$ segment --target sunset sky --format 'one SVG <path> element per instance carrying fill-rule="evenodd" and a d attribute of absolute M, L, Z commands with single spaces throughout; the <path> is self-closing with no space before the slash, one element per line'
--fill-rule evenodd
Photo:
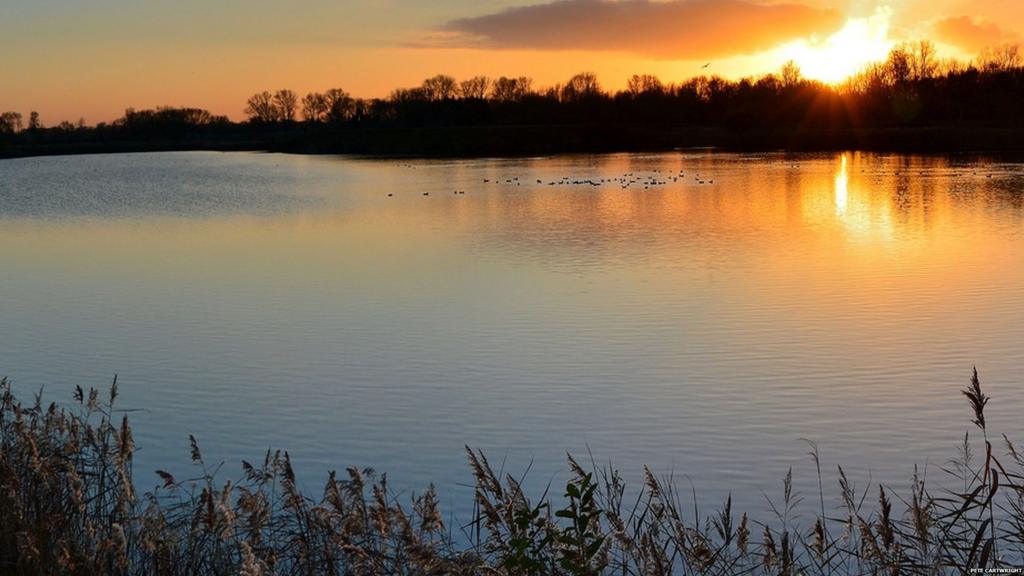
<path fill-rule="evenodd" d="M 246 97 L 255 91 L 288 87 L 300 93 L 338 86 L 359 97 L 385 96 L 394 87 L 415 85 L 430 74 L 531 76 L 541 86 L 561 81 L 581 70 L 595 71 L 606 88 L 620 88 L 631 73 L 652 73 L 672 82 L 705 72 L 734 77 L 772 72 L 788 59 L 796 59 L 808 76 L 833 81 L 904 39 L 930 39 L 938 45 L 942 56 L 969 58 L 986 45 L 1020 41 L 1024 32 L 1024 2 L 1017 0 L 563 0 L 547 3 L 528 0 L 434 0 L 272 0 L 0 0 L 0 53 L 5 54 L 5 74 L 0 83 L 0 110 L 39 111 L 45 124 L 83 117 L 90 123 L 115 119 L 127 107 L 198 106 L 239 120 Z"/>

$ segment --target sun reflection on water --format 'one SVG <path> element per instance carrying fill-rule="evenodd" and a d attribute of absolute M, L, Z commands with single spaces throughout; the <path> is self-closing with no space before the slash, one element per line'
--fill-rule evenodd
<path fill-rule="evenodd" d="M 669 469 L 684 457 L 698 487 L 721 487 L 721 471 L 741 460 L 750 464 L 731 476 L 751 493 L 744 506 L 760 506 L 758 486 L 805 459 L 800 438 L 810 436 L 885 478 L 903 478 L 907 444 L 943 457 L 962 430 L 955 373 L 977 361 L 998 382 L 1012 382 L 1023 366 L 1018 343 L 1024 340 L 1024 168 L 1013 163 L 1002 178 L 985 177 L 995 164 L 954 165 L 949 158 L 856 153 L 820 155 L 683 153 L 416 162 L 259 154 L 202 153 L 40 158 L 4 164 L 0 188 L 0 359 L 24 389 L 64 382 L 52 395 L 69 399 L 71 383 L 124 373 L 139 416 L 140 469 L 153 470 L 178 459 L 178 439 L 193 434 L 216 443 L 224 458 L 260 454 L 269 445 L 293 447 L 304 476 L 315 477 L 337 464 L 367 463 L 398 472 L 409 490 L 433 482 L 471 515 L 472 493 L 462 499 L 460 448 L 467 437 L 482 446 L 518 446 L 508 465 L 521 470 L 535 460 L 534 477 L 549 478 L 563 469 L 564 451 L 589 443 L 627 470 Z M 1007 385 L 997 406 L 1007 422 L 1024 409 L 1024 391 Z M 627 174 L 665 185 L 621 187 L 616 180 Z M 599 412 L 604 432 L 594 439 L 583 435 Z M 565 177 L 604 184 L 547 185 Z M 700 492 L 710 506 L 728 495 Z"/>
<path fill-rule="evenodd" d="M 835 178 L 834 190 L 836 210 L 837 216 L 842 216 L 846 213 L 848 201 L 848 185 L 849 177 L 847 168 L 848 158 L 844 153 L 841 157 L 839 170 Z"/>

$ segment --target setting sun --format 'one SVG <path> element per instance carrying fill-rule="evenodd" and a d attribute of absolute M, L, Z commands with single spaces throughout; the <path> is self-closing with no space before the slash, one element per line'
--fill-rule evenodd
<path fill-rule="evenodd" d="M 803 77 L 832 84 L 840 83 L 861 70 L 868 64 L 885 59 L 894 42 L 888 38 L 891 10 L 884 8 L 879 8 L 872 17 L 849 19 L 843 27 L 833 34 L 822 39 L 799 40 L 783 46 L 779 51 L 783 60 L 792 60 L 800 67 Z"/>

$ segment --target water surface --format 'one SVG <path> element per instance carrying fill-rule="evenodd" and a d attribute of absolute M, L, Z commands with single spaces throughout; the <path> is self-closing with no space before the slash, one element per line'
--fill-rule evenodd
<path fill-rule="evenodd" d="M 851 154 L 785 156 L 685 153 L 500 160 L 392 161 L 258 154 L 181 153 L 0 160 L 0 368 L 24 395 L 45 386 L 47 398 L 69 400 L 73 386 L 104 386 L 116 372 L 139 444 L 137 476 L 143 486 L 156 485 L 156 467 L 187 474 L 189 433 L 235 477 L 241 459 L 258 459 L 268 447 L 288 449 L 312 491 L 331 467 L 374 466 L 404 490 L 435 482 L 452 508 L 464 515 L 469 503 L 463 446 L 469 443 L 518 474 L 532 464 L 529 486 L 538 490 L 561 479 L 566 451 L 612 461 L 630 479 L 639 479 L 643 464 L 697 487 L 704 511 L 731 493 L 741 506 L 761 510 L 789 467 L 808 491 L 813 467 L 801 438 L 818 442 L 830 484 L 834 465 L 903 489 L 915 463 L 934 466 L 951 457 L 970 422 L 960 389 L 976 363 L 992 397 L 990 426 L 1023 440 L 1024 282 L 1024 165 L 981 160 Z"/>

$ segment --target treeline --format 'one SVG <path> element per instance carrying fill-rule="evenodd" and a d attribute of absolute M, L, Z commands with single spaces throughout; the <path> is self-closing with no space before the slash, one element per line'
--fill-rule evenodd
<path fill-rule="evenodd" d="M 397 89 L 386 99 L 356 99 L 340 88 L 299 98 L 293 91 L 261 92 L 250 98 L 244 111 L 250 123 L 268 124 L 297 122 L 351 126 L 400 127 L 507 124 L 642 123 L 719 126 L 735 129 L 764 128 L 815 128 L 820 129 L 979 124 L 1019 126 L 1024 118 L 1024 77 L 1019 46 L 1007 45 L 984 51 L 977 61 L 967 64 L 952 60 L 939 60 L 931 42 L 904 43 L 892 50 L 886 61 L 873 64 L 838 87 L 802 78 L 799 68 L 791 61 L 777 74 L 731 81 L 715 76 L 699 76 L 680 83 L 666 83 L 653 75 L 633 75 L 623 91 L 605 91 L 594 73 L 581 73 L 560 84 L 536 90 L 530 77 L 490 79 L 481 75 L 460 81 L 448 75 L 436 75 L 415 88 Z"/>
<path fill-rule="evenodd" d="M 44 127 L 40 121 L 38 112 L 31 111 L 27 125 L 23 125 L 23 116 L 16 112 L 5 112 L 0 115 L 0 135 L 31 137 L 71 136 L 77 133 L 90 132 L 104 133 L 119 132 L 143 136 L 173 136 L 187 133 L 188 128 L 207 127 L 227 127 L 233 123 L 225 116 L 217 116 L 204 109 L 194 108 L 161 107 L 154 109 L 137 111 L 131 108 L 127 109 L 124 116 L 111 123 L 99 123 L 94 126 L 88 126 L 82 118 L 76 122 L 64 121 L 54 127 Z"/>
<path fill-rule="evenodd" d="M 439 74 L 412 88 L 395 89 L 387 98 L 358 98 L 339 88 L 300 96 L 289 89 L 256 93 L 244 106 L 245 122 L 235 123 L 201 109 L 167 108 L 126 112 L 124 118 L 87 128 L 82 122 L 44 129 L 34 111 L 23 128 L 21 114 L 4 113 L 0 125 L 0 142 L 29 143 L 126 140 L 143 141 L 229 141 L 240 146 L 284 147 L 316 151 L 349 142 L 342 151 L 389 152 L 388 147 L 402 147 L 396 136 L 381 140 L 380 131 L 404 131 L 400 139 L 420 138 L 413 151 L 440 145 L 438 137 L 423 138 L 423 130 L 443 129 L 458 132 L 458 138 L 486 139 L 481 130 L 491 130 L 490 141 L 543 137 L 550 132 L 563 137 L 566 126 L 601 128 L 607 146 L 631 147 L 633 140 L 678 146 L 680 131 L 716 130 L 715 134 L 745 135 L 750 142 L 777 133 L 836 134 L 854 131 L 886 131 L 908 129 L 988 130 L 1005 131 L 1024 129 L 1024 62 L 1018 45 L 1005 45 L 983 51 L 973 63 L 939 59 L 931 42 L 903 43 L 892 50 L 885 61 L 871 65 L 839 86 L 804 78 L 795 63 L 789 62 L 777 73 L 731 81 L 717 76 L 700 76 L 678 83 L 667 83 L 653 75 L 632 75 L 623 91 L 607 91 L 592 72 L 578 73 L 562 84 L 537 88 L 530 77 L 476 77 L 461 80 Z M 572 137 L 579 143 L 592 138 L 590 133 Z"/>

